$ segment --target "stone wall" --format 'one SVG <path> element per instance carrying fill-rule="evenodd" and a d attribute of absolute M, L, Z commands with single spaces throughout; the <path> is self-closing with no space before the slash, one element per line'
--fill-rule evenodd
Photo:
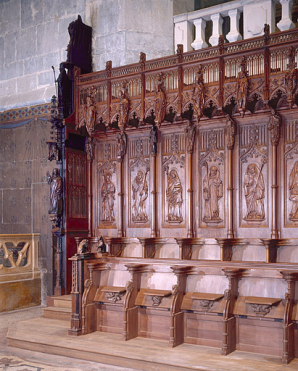
<path fill-rule="evenodd" d="M 45 302 L 46 296 L 52 294 L 53 286 L 53 260 L 51 224 L 48 213 L 49 203 L 49 185 L 47 184 L 46 173 L 48 170 L 52 174 L 52 168 L 56 165 L 46 160 L 48 151 L 46 142 L 50 137 L 51 124 L 45 119 L 29 119 L 26 124 L 15 127 L 11 124 L 5 129 L 0 129 L 0 234 L 13 234 L 40 233 L 39 260 L 39 266 L 41 273 L 42 285 L 41 289 L 42 293 L 42 301 Z"/>
<path fill-rule="evenodd" d="M 147 59 L 159 58 L 174 53 L 173 28 L 173 14 L 194 10 L 194 0 L 69 0 L 65 1 L 53 0 L 5 0 L 0 2 L 0 112 L 16 107 L 21 107 L 48 102 L 55 93 L 54 78 L 51 66 L 55 66 L 57 75 L 59 71 L 59 63 L 66 60 L 66 49 L 69 41 L 68 26 L 80 14 L 83 21 L 93 27 L 93 64 L 94 70 L 104 69 L 106 61 L 112 60 L 114 66 L 123 65 L 139 61 L 139 55 L 141 51 L 147 53 Z"/>

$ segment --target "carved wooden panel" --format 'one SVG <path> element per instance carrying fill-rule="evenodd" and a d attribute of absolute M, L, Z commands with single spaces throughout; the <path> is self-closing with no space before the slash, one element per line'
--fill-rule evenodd
<path fill-rule="evenodd" d="M 98 208 L 97 212 L 98 214 L 99 228 L 117 228 L 116 224 L 117 216 L 117 194 L 116 161 L 117 153 L 116 142 L 104 142 L 99 145 L 99 161 L 97 166 L 98 188 L 96 191 L 98 194 Z"/>
<path fill-rule="evenodd" d="M 285 172 L 284 185 L 284 193 L 285 227 L 298 227 L 298 120 L 291 120 L 286 122 L 285 129 L 285 152 L 284 159 L 285 166 L 284 174 Z"/>
<path fill-rule="evenodd" d="M 163 135 L 162 166 L 163 206 L 163 227 L 174 228 L 185 227 L 185 207 L 186 203 L 185 201 L 186 197 L 185 182 L 185 137 L 184 133 L 176 133 L 178 134 Z"/>
<path fill-rule="evenodd" d="M 150 175 L 149 152 L 149 138 L 140 137 L 142 138 L 134 138 L 130 140 L 128 148 L 129 154 L 128 201 L 129 227 L 142 228 L 149 227 L 150 207 L 150 181 L 149 183 Z"/>
<path fill-rule="evenodd" d="M 67 218 L 87 218 L 87 186 L 86 182 L 87 166 L 86 154 L 67 150 L 67 170 L 68 172 L 66 188 L 67 198 Z"/>
<path fill-rule="evenodd" d="M 199 194 L 200 216 L 200 227 L 223 227 L 225 218 L 225 189 L 224 154 L 224 129 L 215 129 L 213 130 L 201 130 L 199 134 L 199 168 L 200 190 Z"/>
<path fill-rule="evenodd" d="M 268 159 L 268 137 L 267 124 L 257 124 L 253 125 L 247 125 L 240 127 L 240 163 L 239 180 L 240 214 L 239 212 L 240 221 L 239 225 L 242 227 L 250 227 L 255 228 L 260 226 L 264 227 L 268 227 L 269 210 L 268 209 Z"/>

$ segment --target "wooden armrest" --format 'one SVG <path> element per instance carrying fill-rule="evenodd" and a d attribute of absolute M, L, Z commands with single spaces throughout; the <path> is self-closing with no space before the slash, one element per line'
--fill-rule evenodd
<path fill-rule="evenodd" d="M 249 297 L 245 297 L 245 303 L 252 304 L 258 304 L 269 305 L 273 305 L 278 303 L 283 299 L 276 298 L 272 298 L 256 297 L 253 296 Z"/>
<path fill-rule="evenodd" d="M 121 293 L 126 291 L 126 288 L 125 287 L 109 286 L 105 286 L 100 290 L 103 292 L 110 292 Z"/>
<path fill-rule="evenodd" d="M 223 294 L 219 294 L 205 293 L 193 292 L 191 295 L 191 299 L 198 300 L 208 300 L 215 301 L 220 299 L 224 296 Z"/>
<path fill-rule="evenodd" d="M 171 295 L 172 293 L 171 291 L 167 290 L 150 289 L 146 289 L 143 293 L 144 295 L 151 296 L 157 296 L 166 297 Z"/>

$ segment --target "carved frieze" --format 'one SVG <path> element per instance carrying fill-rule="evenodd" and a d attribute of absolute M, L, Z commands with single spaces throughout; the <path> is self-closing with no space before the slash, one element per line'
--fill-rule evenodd
<path fill-rule="evenodd" d="M 268 201 L 268 191 L 267 186 L 268 177 L 267 173 L 268 153 L 267 125 L 263 124 L 244 126 L 240 129 L 240 160 L 241 166 L 240 179 L 240 183 L 241 224 L 246 227 L 260 225 L 268 225 L 268 216 L 266 210 Z"/>
<path fill-rule="evenodd" d="M 224 217 L 224 190 L 223 186 L 224 178 L 223 180 L 224 172 L 224 150 L 223 146 L 224 140 L 224 132 L 223 128 L 218 130 L 211 130 L 207 131 L 205 130 L 200 132 L 201 146 L 200 160 L 201 188 L 202 189 L 200 206 L 201 204 L 202 226 L 213 227 L 218 225 L 222 225 Z"/>

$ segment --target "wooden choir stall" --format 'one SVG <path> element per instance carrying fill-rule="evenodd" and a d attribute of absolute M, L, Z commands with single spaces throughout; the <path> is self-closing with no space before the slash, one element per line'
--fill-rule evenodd
<path fill-rule="evenodd" d="M 70 258 L 67 269 L 72 279 L 72 309 L 70 334 L 81 335 L 96 331 L 122 334 L 124 340 L 140 337 L 166 340 L 171 348 L 187 343 L 217 347 L 223 355 L 239 350 L 278 356 L 286 364 L 298 355 L 298 129 L 297 51 L 298 47 L 298 33 L 295 29 L 224 45 L 222 37 L 216 47 L 185 53 L 180 45 L 174 56 L 147 61 L 145 53 L 140 53 L 140 62 L 122 67 L 112 68 L 112 62 L 107 62 L 105 70 L 83 75 L 75 70 L 75 113 L 66 120 L 66 238 L 68 251 L 78 252 Z"/>

